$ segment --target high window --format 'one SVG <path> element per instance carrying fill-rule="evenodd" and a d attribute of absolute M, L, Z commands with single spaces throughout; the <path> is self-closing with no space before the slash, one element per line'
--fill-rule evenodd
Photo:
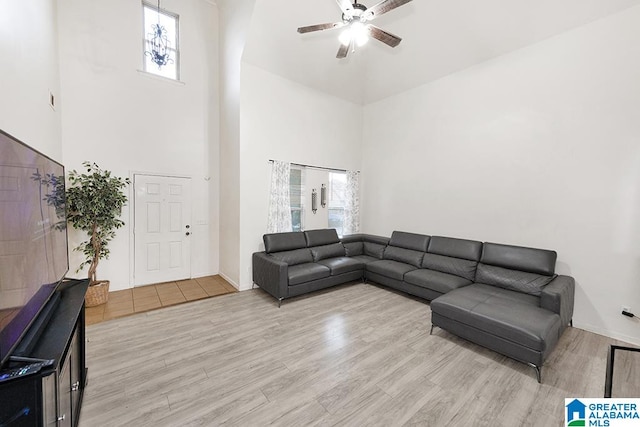
<path fill-rule="evenodd" d="M 162 9 L 158 5 L 154 5 L 144 2 L 143 7 L 144 42 L 143 43 L 143 67 L 144 71 L 164 77 L 177 80 L 179 79 L 179 46 L 178 42 L 179 26 L 179 16 Z"/>

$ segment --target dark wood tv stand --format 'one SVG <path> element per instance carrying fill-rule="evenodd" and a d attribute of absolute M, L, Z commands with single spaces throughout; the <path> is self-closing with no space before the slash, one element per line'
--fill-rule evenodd
<path fill-rule="evenodd" d="M 49 303 L 47 318 L 39 328 L 35 324 L 13 354 L 22 357 L 37 359 L 51 359 L 55 361 L 53 365 L 37 373 L 10 381 L 0 383 L 0 426 L 9 425 L 13 427 L 28 426 L 56 426 L 60 427 L 77 426 L 79 417 L 83 394 L 87 379 L 87 370 L 85 362 L 85 314 L 84 299 L 89 280 L 65 280 L 60 286 L 55 297 Z"/>

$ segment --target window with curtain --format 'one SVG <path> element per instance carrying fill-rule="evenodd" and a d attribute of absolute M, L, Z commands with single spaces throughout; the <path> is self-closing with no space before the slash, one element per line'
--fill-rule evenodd
<path fill-rule="evenodd" d="M 348 185 L 347 174 L 344 172 L 327 172 L 327 208 L 328 219 L 327 228 L 334 228 L 340 236 L 349 232 L 345 226 L 345 222 L 347 218 L 346 212 L 349 206 L 348 199 Z M 304 219 L 306 210 L 311 209 L 310 205 L 311 201 L 310 197 L 305 197 L 305 168 L 291 165 L 289 184 L 290 198 L 290 207 L 293 231 L 302 231 L 306 228 Z M 325 209 L 320 206 L 320 191 L 318 188 L 318 209 Z"/>

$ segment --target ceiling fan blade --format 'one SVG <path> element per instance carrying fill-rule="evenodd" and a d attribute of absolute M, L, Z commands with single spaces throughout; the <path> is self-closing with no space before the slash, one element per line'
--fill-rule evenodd
<path fill-rule="evenodd" d="M 379 3 L 367 9 L 365 13 L 365 19 L 370 20 L 374 19 L 379 16 L 390 11 L 407 3 L 413 0 L 384 0 Z"/>
<path fill-rule="evenodd" d="M 336 23 L 332 23 L 320 24 L 302 27 L 299 27 L 297 30 L 298 33 L 305 33 L 324 30 L 338 28 L 343 27 L 345 24 L 342 22 L 338 22 Z"/>
<path fill-rule="evenodd" d="M 336 58 L 341 59 L 346 58 L 349 52 L 349 51 L 353 51 L 355 48 L 355 43 L 353 39 L 350 41 L 348 45 L 345 45 L 341 43 L 340 47 L 336 56 Z"/>
<path fill-rule="evenodd" d="M 348 0 L 336 0 L 337 3 L 343 13 L 348 15 L 349 13 L 353 8 L 352 3 Z"/>
<path fill-rule="evenodd" d="M 385 31 L 373 25 L 370 24 L 366 26 L 370 36 L 386 44 L 391 47 L 396 47 L 400 43 L 402 39 L 395 35 Z"/>
<path fill-rule="evenodd" d="M 350 48 L 350 43 L 349 45 L 345 45 L 341 43 L 339 49 L 337 53 L 336 58 L 341 59 L 346 58 L 349 52 Z"/>

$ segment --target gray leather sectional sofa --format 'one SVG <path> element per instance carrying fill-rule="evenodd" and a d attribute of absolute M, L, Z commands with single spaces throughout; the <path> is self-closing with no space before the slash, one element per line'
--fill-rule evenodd
<path fill-rule="evenodd" d="M 279 300 L 355 280 L 369 280 L 431 301 L 432 327 L 437 326 L 461 337 L 534 367 L 540 383 L 540 371 L 544 361 L 554 348 L 564 330 L 572 321 L 575 285 L 573 278 L 554 274 L 556 255 L 554 251 L 395 231 L 390 238 L 361 234 L 339 238 L 333 229 L 300 232 L 268 234 L 264 236 L 265 251 L 253 254 L 253 282 Z"/>

